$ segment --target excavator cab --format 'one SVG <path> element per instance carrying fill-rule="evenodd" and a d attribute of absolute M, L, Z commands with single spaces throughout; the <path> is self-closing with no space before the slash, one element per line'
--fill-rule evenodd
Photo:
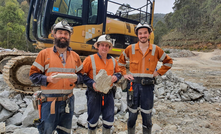
<path fill-rule="evenodd" d="M 53 34 L 51 34 L 51 29 L 54 24 L 62 20 L 67 20 L 69 24 L 73 27 L 73 33 L 71 37 L 70 43 L 70 47 L 80 55 L 88 55 L 96 52 L 96 49 L 92 46 L 99 36 L 103 34 L 109 34 L 113 42 L 114 46 L 109 53 L 113 55 L 120 55 L 125 48 L 129 45 L 137 42 L 138 41 L 134 31 L 135 26 L 141 21 L 145 21 L 152 25 L 153 15 L 154 6 L 155 0 L 146 0 L 141 7 L 137 8 L 132 7 L 128 4 L 122 4 L 109 0 L 29 0 L 30 7 L 27 22 L 27 26 L 26 30 L 27 38 L 39 48 L 44 48 L 53 46 Z M 31 16 L 33 17 L 32 28 L 34 39 L 30 38 L 30 27 Z M 111 7 L 119 7 L 117 11 L 113 11 Z"/>

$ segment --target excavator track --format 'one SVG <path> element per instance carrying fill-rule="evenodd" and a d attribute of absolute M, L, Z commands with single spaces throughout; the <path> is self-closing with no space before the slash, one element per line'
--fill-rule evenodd
<path fill-rule="evenodd" d="M 3 77 L 8 86 L 17 92 L 28 94 L 33 94 L 35 91 L 40 90 L 40 86 L 33 85 L 29 79 L 29 77 L 28 73 L 32 64 L 36 58 L 36 56 L 37 54 L 30 53 L 26 53 L 20 54 L 19 53 L 15 54 L 11 53 L 12 54 L 4 54 L 0 56 L 0 58 L 10 56 L 14 56 L 14 58 L 12 58 L 8 61 L 4 67 L 3 71 Z M 19 56 L 22 55 L 24 56 Z M 34 56 L 29 56 L 32 55 Z M 23 73 L 24 72 L 26 73 Z"/>

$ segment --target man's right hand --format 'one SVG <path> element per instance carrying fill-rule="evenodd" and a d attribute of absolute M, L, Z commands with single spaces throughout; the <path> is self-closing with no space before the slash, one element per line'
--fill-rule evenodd
<path fill-rule="evenodd" d="M 53 78 L 52 76 L 57 74 L 59 73 L 52 73 L 51 75 L 47 77 L 47 82 L 49 82 L 54 83 L 54 84 L 58 82 L 61 78 Z"/>
<path fill-rule="evenodd" d="M 134 80 L 134 78 L 131 74 L 127 74 L 123 76 L 125 77 L 124 78 L 128 80 Z"/>
<path fill-rule="evenodd" d="M 101 91 L 97 90 L 96 89 L 96 83 L 93 83 L 93 87 L 94 91 L 99 92 Z"/>

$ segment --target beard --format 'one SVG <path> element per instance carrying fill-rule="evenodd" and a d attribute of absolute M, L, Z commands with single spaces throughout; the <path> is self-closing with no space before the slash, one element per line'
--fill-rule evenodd
<path fill-rule="evenodd" d="M 144 38 L 146 40 L 142 40 L 143 38 L 142 38 L 138 40 L 142 43 L 144 43 L 148 42 L 148 39 L 146 38 Z"/>
<path fill-rule="evenodd" d="M 69 42 L 71 42 L 69 40 L 62 37 L 63 38 L 55 38 L 54 41 L 55 45 L 60 48 L 65 48 L 69 46 Z M 61 41 L 63 39 L 66 41 Z"/>

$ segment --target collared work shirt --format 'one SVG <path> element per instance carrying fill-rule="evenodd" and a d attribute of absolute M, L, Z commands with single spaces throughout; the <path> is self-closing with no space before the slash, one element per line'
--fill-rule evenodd
<path fill-rule="evenodd" d="M 139 41 L 137 44 L 133 44 L 127 47 L 124 51 L 120 56 L 119 61 L 119 65 L 122 75 L 125 75 L 126 73 L 126 61 L 130 61 L 130 73 L 135 77 L 148 77 L 152 78 L 158 62 L 159 61 L 163 62 L 163 64 L 160 69 L 157 70 L 157 72 L 161 75 L 165 74 L 172 66 L 173 62 L 171 58 L 159 47 L 158 46 L 153 44 L 149 44 L 149 46 L 145 54 L 144 55 L 139 47 Z"/>

